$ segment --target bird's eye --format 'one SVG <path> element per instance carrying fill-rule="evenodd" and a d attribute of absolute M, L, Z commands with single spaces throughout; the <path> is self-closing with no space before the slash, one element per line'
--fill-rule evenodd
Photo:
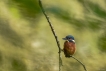
<path fill-rule="evenodd" d="M 72 38 L 67 38 L 70 39 Z"/>

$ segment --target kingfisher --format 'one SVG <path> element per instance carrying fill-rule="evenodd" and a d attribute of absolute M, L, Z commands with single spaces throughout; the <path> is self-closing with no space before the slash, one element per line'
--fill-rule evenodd
<path fill-rule="evenodd" d="M 76 50 L 75 41 L 74 37 L 72 35 L 68 35 L 64 38 L 62 39 L 65 40 L 64 45 L 63 52 L 64 50 L 65 57 L 70 57 L 74 54 Z"/>

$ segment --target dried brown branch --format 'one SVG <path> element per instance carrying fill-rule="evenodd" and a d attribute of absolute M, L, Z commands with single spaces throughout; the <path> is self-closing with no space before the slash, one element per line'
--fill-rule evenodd
<path fill-rule="evenodd" d="M 51 22 L 48 15 L 46 13 L 42 5 L 42 4 L 41 0 L 39 0 L 39 5 L 42 11 L 48 22 L 52 32 L 54 36 L 57 43 L 57 45 L 59 50 L 58 54 L 59 52 L 59 71 L 63 70 L 61 69 L 62 65 L 62 60 L 61 53 L 61 49 L 59 41 L 55 31 Z"/>

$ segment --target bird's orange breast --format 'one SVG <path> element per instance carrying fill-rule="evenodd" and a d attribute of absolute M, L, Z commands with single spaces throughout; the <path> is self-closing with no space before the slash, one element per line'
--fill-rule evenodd
<path fill-rule="evenodd" d="M 75 47 L 75 43 L 73 42 L 65 41 L 64 43 L 64 47 L 63 51 L 64 49 L 64 53 L 66 57 L 70 57 L 71 54 L 72 56 L 75 52 L 76 48 Z"/>

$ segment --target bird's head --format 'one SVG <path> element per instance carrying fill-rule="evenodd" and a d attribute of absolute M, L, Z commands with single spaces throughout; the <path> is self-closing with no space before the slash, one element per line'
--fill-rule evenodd
<path fill-rule="evenodd" d="M 65 40 L 66 40 L 70 42 L 74 42 L 75 44 L 75 40 L 73 36 L 72 35 L 68 35 L 64 38 L 62 39 Z"/>

